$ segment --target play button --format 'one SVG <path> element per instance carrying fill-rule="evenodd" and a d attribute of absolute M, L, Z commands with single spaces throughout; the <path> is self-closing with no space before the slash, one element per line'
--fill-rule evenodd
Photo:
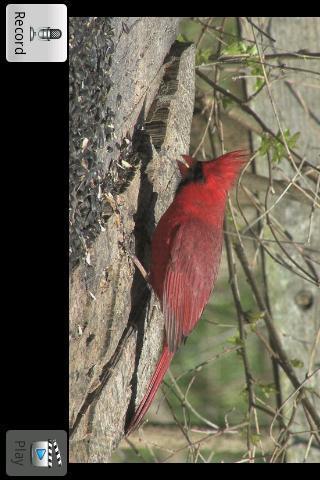
<path fill-rule="evenodd" d="M 38 448 L 37 450 L 36 448 L 36 453 L 40 461 L 41 460 L 42 460 L 46 452 L 46 449 L 42 449 Z"/>

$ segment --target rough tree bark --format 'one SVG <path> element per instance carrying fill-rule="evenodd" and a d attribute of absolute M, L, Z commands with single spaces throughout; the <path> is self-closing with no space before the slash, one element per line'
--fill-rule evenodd
<path fill-rule="evenodd" d="M 122 437 L 126 418 L 139 402 L 142 397 L 160 352 L 163 335 L 163 321 L 156 300 L 130 259 L 128 252 L 132 251 L 147 265 L 151 234 L 159 218 L 172 199 L 179 176 L 175 159 L 188 150 L 194 99 L 194 48 L 174 42 L 178 31 L 179 18 L 152 17 L 118 18 L 111 19 L 91 18 L 70 18 L 70 162 L 71 166 L 70 267 L 70 462 L 107 462 Z"/>
<path fill-rule="evenodd" d="M 319 288 L 282 267 L 267 256 L 267 272 L 271 309 L 288 356 L 296 367 L 296 373 L 301 382 L 319 367 L 320 351 L 319 333 L 320 325 L 320 301 Z M 311 164 L 319 165 L 320 118 L 319 113 L 320 100 L 319 79 L 319 60 L 310 60 L 302 58 L 278 60 L 288 67 L 305 69 L 301 71 L 284 69 L 277 81 L 271 83 L 271 92 L 283 129 L 290 129 L 291 134 L 300 132 L 296 150 Z M 253 22 L 263 28 L 276 42 L 264 37 L 263 43 L 270 46 L 266 53 L 307 51 L 316 53 L 319 49 L 320 25 L 320 18 L 275 18 L 252 18 Z M 312 206 L 291 201 L 287 195 L 271 212 L 279 222 L 292 236 L 295 242 L 301 242 L 311 248 L 319 249 L 320 227 L 319 212 L 315 211 L 312 217 L 312 232 L 309 245 L 307 240 L 309 229 Z M 309 436 L 301 432 L 311 430 L 300 404 L 294 423 L 290 427 L 290 432 L 300 432 L 290 438 L 290 446 L 287 451 L 287 460 L 291 462 L 303 462 Z M 278 132 L 278 125 L 267 89 L 265 88 L 252 102 L 253 109 L 273 131 Z M 295 390 L 286 376 L 282 373 L 283 401 Z M 320 457 L 318 445 L 313 441 L 307 461 L 318 462 Z M 306 387 L 319 389 L 320 376 L 319 371 L 306 383 Z M 291 179 L 295 173 L 290 164 L 283 159 L 280 166 Z M 293 259 L 301 263 L 301 258 L 294 247 L 287 249 Z M 317 411 L 320 412 L 320 401 L 314 394 L 310 397 Z M 288 417 L 295 402 L 289 401 L 283 411 Z M 313 263 L 314 274 L 320 278 L 319 264 Z M 259 173 L 268 175 L 267 169 L 258 163 Z M 312 180 L 306 185 L 298 176 L 297 181 L 305 188 L 312 186 Z M 248 27 L 244 36 L 252 35 L 252 31 Z M 271 194 L 269 198 L 269 207 L 275 201 Z M 304 266 L 308 271 L 308 265 L 304 262 Z"/>

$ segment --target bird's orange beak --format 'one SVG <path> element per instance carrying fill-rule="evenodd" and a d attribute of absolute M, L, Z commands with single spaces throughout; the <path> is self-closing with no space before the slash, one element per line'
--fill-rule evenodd
<path fill-rule="evenodd" d="M 177 160 L 182 163 L 188 168 L 190 168 L 190 164 L 189 166 L 187 159 L 190 158 L 186 155 L 181 155 L 182 159 L 183 158 L 182 160 L 180 159 Z"/>

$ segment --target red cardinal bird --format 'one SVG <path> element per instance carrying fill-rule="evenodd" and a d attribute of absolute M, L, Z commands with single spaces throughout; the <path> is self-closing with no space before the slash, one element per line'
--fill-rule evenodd
<path fill-rule="evenodd" d="M 127 435 L 138 426 L 149 407 L 158 389 L 174 355 L 184 339 L 188 336 L 198 322 L 211 294 L 218 272 L 221 256 L 223 237 L 223 222 L 227 197 L 227 193 L 232 187 L 242 167 L 247 160 L 247 153 L 243 151 L 234 151 L 209 162 L 199 162 L 191 157 L 182 155 L 187 165 L 178 162 L 182 178 L 173 201 L 158 223 L 152 238 L 151 261 L 149 280 L 160 302 L 165 321 L 165 333 L 163 350 L 146 392 L 134 416 L 126 430 Z"/>

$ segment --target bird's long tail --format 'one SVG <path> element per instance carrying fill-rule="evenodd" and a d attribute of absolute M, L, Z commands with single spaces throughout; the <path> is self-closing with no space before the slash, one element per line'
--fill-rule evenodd
<path fill-rule="evenodd" d="M 150 382 L 147 390 L 133 418 L 130 423 L 126 428 L 126 435 L 128 435 L 139 426 L 139 425 L 150 406 L 159 387 L 165 374 L 168 369 L 174 354 L 169 351 L 168 345 L 164 345 L 163 351 L 159 360 L 155 371 Z"/>

